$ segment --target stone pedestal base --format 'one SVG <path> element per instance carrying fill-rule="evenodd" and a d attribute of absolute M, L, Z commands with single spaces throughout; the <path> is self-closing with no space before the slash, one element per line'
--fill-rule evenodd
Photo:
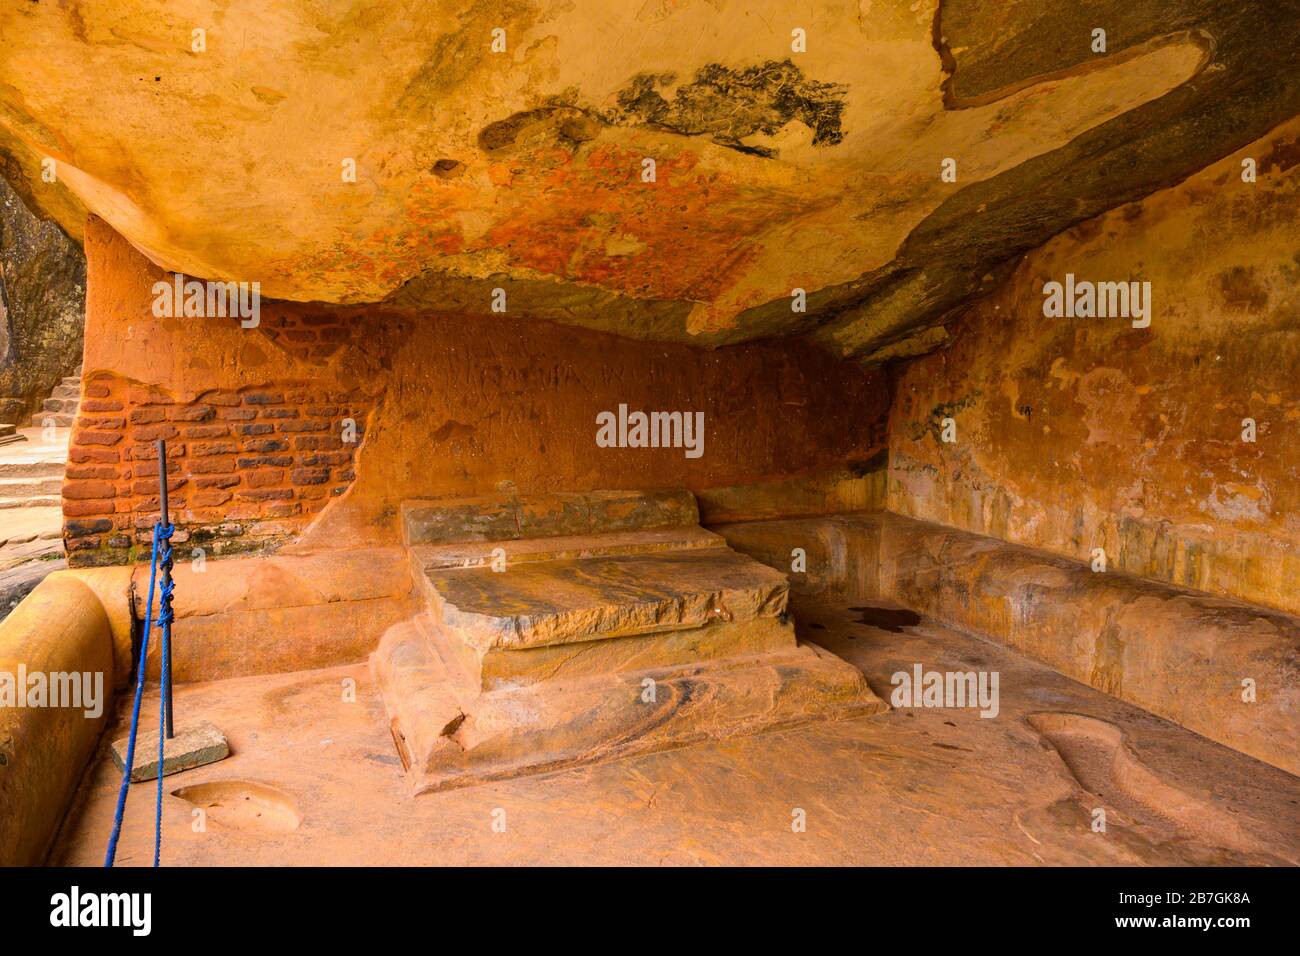
<path fill-rule="evenodd" d="M 627 671 L 476 692 L 455 684 L 419 623 L 407 622 L 390 628 L 370 662 L 388 709 L 393 737 L 417 793 L 458 787 L 791 726 L 808 721 L 864 716 L 888 710 L 887 705 L 873 694 L 856 668 L 814 645 L 791 646 L 784 651 L 667 668 Z"/>
<path fill-rule="evenodd" d="M 700 528 L 694 500 L 687 492 L 611 492 L 526 498 L 506 497 L 423 503 L 405 508 L 406 536 L 426 611 L 389 629 L 370 663 L 386 703 L 395 742 L 417 792 L 455 787 L 787 726 L 809 720 L 867 715 L 887 709 L 853 667 L 817 647 L 798 644 L 789 614 L 786 576 L 726 547 L 723 539 Z"/>

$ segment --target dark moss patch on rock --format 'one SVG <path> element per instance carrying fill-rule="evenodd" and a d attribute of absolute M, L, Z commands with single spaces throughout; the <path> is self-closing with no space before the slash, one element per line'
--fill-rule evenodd
<path fill-rule="evenodd" d="M 639 74 L 617 96 L 617 106 L 603 114 L 606 121 L 615 125 L 646 125 L 684 135 L 710 137 L 714 143 L 748 153 L 771 157 L 775 151 L 765 147 L 743 144 L 743 140 L 757 133 L 772 135 L 793 120 L 801 121 L 813 131 L 813 145 L 831 146 L 843 141 L 842 119 L 847 86 L 811 80 L 788 58 L 738 70 L 714 63 L 698 69 L 691 81 L 669 90 L 676 77 L 672 74 Z"/>

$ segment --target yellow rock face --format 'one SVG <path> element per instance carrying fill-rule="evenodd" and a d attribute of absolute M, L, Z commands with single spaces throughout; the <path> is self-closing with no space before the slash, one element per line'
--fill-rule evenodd
<path fill-rule="evenodd" d="M 637 0 L 596 4 L 513 2 L 332 7 L 303 0 L 240 0 L 224 5 L 93 0 L 75 5 L 17 5 L 0 12 L 0 157 L 20 171 L 40 205 L 79 235 L 83 208 L 101 216 L 160 266 L 200 277 L 260 282 L 263 296 L 348 303 L 407 296 L 434 307 L 487 311 L 492 288 L 507 288 L 515 309 L 641 337 L 711 342 L 796 330 L 808 317 L 785 306 L 794 294 L 841 286 L 888 264 L 917 225 L 958 191 L 991 179 L 1165 94 L 1198 73 L 1207 62 L 1206 39 L 1183 31 L 980 96 L 944 98 L 944 44 L 936 40 L 937 0 L 821 3 Z M 868 347 L 871 326 L 838 332 L 830 340 L 847 353 Z M 779 305 L 775 319 L 745 316 L 768 302 Z M 956 182 L 941 177 L 943 160 L 955 160 Z"/>

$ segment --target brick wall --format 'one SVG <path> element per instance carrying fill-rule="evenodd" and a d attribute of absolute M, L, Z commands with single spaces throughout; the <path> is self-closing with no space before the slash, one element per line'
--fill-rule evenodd
<path fill-rule="evenodd" d="M 71 566 L 89 566 L 147 560 L 153 527 L 159 513 L 157 439 L 167 440 L 170 514 L 177 530 L 173 542 L 214 555 L 271 550 L 298 532 L 333 498 L 344 493 L 354 478 L 355 459 L 373 403 L 365 399 L 301 382 L 201 393 L 193 401 L 181 402 L 162 390 L 140 386 L 102 371 L 88 377 L 72 438 L 64 487 L 64 535 Z M 315 333 L 306 348 L 333 347 Z M 348 419 L 355 423 L 355 440 L 344 430 Z"/>
<path fill-rule="evenodd" d="M 318 366 L 324 363 L 352 339 L 354 330 L 359 324 L 354 316 L 342 309 L 319 312 L 280 308 L 266 311 L 261 315 L 259 331 L 285 352 L 301 362 Z"/>

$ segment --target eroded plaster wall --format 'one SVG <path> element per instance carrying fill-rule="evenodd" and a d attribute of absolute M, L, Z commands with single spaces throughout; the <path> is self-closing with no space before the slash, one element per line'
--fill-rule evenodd
<path fill-rule="evenodd" d="M 65 490 L 65 534 L 73 564 L 117 563 L 143 557 L 158 509 L 156 439 L 168 439 L 172 503 L 183 541 L 206 542 L 216 554 L 289 546 L 310 550 L 396 543 L 400 502 L 414 498 L 491 493 L 683 487 L 699 492 L 755 483 L 788 491 L 816 487 L 825 475 L 865 475 L 883 467 L 889 397 L 887 379 L 798 340 L 777 341 L 710 351 L 647 343 L 505 315 L 490 318 L 264 302 L 257 328 L 241 328 L 236 319 L 154 316 L 153 284 L 169 278 L 102 221 L 91 218 L 86 231 L 88 274 L 85 398 L 72 441 Z M 598 413 L 615 412 L 622 403 L 631 411 L 704 412 L 703 454 L 691 459 L 684 448 L 600 448 L 596 443 Z M 347 422 L 355 422 L 357 442 L 348 442 Z"/>
<path fill-rule="evenodd" d="M 895 511 L 1092 562 L 1094 548 L 1104 548 L 1110 569 L 1300 612 L 1300 326 L 1300 237 L 1295 228 L 1300 199 L 1300 122 L 1294 122 L 1175 187 L 1071 229 L 1024 259 L 1006 285 L 963 316 L 951 347 L 910 363 L 900 371 L 891 424 L 888 506 Z M 1071 272 L 1080 280 L 1151 281 L 1151 326 L 1136 329 L 1127 318 L 1046 318 L 1042 286 Z M 1242 182 L 1243 159 L 1257 160 L 1257 183 Z M 956 442 L 943 442 L 943 419 L 954 421 Z M 1255 421 L 1256 441 L 1243 441 L 1243 419 Z"/>

